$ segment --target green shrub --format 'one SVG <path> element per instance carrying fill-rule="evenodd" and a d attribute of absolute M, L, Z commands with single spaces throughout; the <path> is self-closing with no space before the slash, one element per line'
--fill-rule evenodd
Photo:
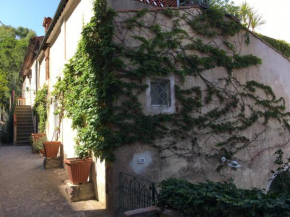
<path fill-rule="evenodd" d="M 45 132 L 46 123 L 47 119 L 48 105 L 48 101 L 47 97 L 48 93 L 48 88 L 45 84 L 43 87 L 43 88 L 38 91 L 37 90 L 34 106 L 34 115 L 38 116 L 37 117 L 38 123 L 38 127 L 40 132 Z"/>
<path fill-rule="evenodd" d="M 289 58 L 290 56 L 290 44 L 285 41 L 276 39 L 266 36 L 262 35 L 263 34 L 258 34 L 260 37 L 272 46 L 279 51 L 284 55 Z"/>
<path fill-rule="evenodd" d="M 39 150 L 43 149 L 43 147 L 42 143 L 46 141 L 48 141 L 46 137 L 42 137 L 36 140 L 38 141 L 34 142 L 33 143 L 33 147 L 34 149 L 39 151 Z"/>
<path fill-rule="evenodd" d="M 161 182 L 161 190 L 159 196 L 159 206 L 164 207 L 168 207 L 176 209 L 185 217 L 239 217 L 258 216 L 263 217 L 286 216 L 290 216 L 290 197 L 285 194 L 265 194 L 263 191 L 256 189 L 249 190 L 237 188 L 233 183 L 217 183 L 209 181 L 204 183 L 193 184 L 184 180 L 174 178 L 170 178 Z"/>

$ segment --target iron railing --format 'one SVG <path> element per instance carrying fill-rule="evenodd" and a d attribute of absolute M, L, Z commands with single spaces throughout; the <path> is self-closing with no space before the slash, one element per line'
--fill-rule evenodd
<path fill-rule="evenodd" d="M 129 174 L 123 173 L 121 172 L 119 175 L 119 205 L 118 216 L 123 216 L 123 213 L 127 211 L 141 208 L 145 208 L 153 205 L 156 203 L 157 195 L 156 189 L 155 187 L 155 183 L 147 180 L 145 179 L 139 178 Z"/>
<path fill-rule="evenodd" d="M 195 4 L 208 5 L 210 1 L 211 0 L 179 0 L 179 6 L 183 6 L 189 4 Z"/>

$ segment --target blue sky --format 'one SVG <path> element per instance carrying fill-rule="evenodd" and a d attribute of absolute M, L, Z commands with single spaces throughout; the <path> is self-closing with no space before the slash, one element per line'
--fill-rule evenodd
<path fill-rule="evenodd" d="M 44 27 L 42 27 L 42 24 L 44 17 L 53 17 L 58 5 L 61 0 L 0 0 L 0 21 L 4 23 L 5 25 L 9 25 L 14 27 L 18 27 L 20 26 L 32 29 L 36 32 L 38 36 L 44 35 Z"/>

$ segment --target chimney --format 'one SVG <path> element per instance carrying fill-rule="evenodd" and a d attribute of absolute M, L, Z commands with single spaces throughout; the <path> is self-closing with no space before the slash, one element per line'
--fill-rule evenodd
<path fill-rule="evenodd" d="M 52 19 L 51 17 L 44 17 L 43 24 L 44 29 L 45 27 L 45 34 L 46 34 L 49 27 L 51 23 Z"/>

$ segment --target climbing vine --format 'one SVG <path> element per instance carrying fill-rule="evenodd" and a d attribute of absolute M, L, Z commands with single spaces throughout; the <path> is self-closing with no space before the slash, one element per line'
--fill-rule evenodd
<path fill-rule="evenodd" d="M 45 132 L 45 130 L 47 119 L 48 100 L 47 98 L 48 92 L 48 88 L 45 84 L 40 90 L 36 92 L 36 96 L 33 109 L 34 113 L 35 114 L 38 120 L 38 127 L 40 132 Z"/>
<path fill-rule="evenodd" d="M 227 17 L 221 12 L 215 9 L 195 9 L 148 11 L 118 13 L 110 9 L 106 10 L 106 0 L 96 0 L 94 6 L 95 15 L 89 24 L 84 28 L 77 52 L 64 69 L 64 77 L 58 81 L 55 87 L 54 95 L 59 103 L 59 114 L 65 114 L 72 119 L 73 126 L 78 132 L 78 141 L 86 151 L 91 148 L 96 155 L 107 160 L 114 160 L 114 151 L 124 145 L 133 144 L 137 142 L 151 145 L 159 150 L 161 157 L 169 157 L 173 155 L 180 155 L 201 154 L 204 146 L 212 146 L 211 155 L 230 157 L 242 149 L 250 145 L 263 133 L 268 129 L 267 125 L 270 120 L 277 120 L 283 128 L 289 128 L 288 119 L 289 113 L 285 112 L 284 98 L 277 98 L 270 87 L 252 80 L 241 82 L 238 78 L 241 73 L 243 78 L 248 77 L 243 70 L 261 63 L 261 59 L 253 55 L 240 55 L 237 51 L 240 46 L 247 46 L 250 40 L 241 24 L 232 19 Z M 148 86 L 145 81 L 148 78 L 161 77 L 174 75 L 175 81 L 175 113 L 151 113 L 146 110 L 144 100 Z M 256 124 L 263 126 L 249 136 L 243 132 Z M 244 39 L 235 41 L 233 36 L 238 36 Z"/>

